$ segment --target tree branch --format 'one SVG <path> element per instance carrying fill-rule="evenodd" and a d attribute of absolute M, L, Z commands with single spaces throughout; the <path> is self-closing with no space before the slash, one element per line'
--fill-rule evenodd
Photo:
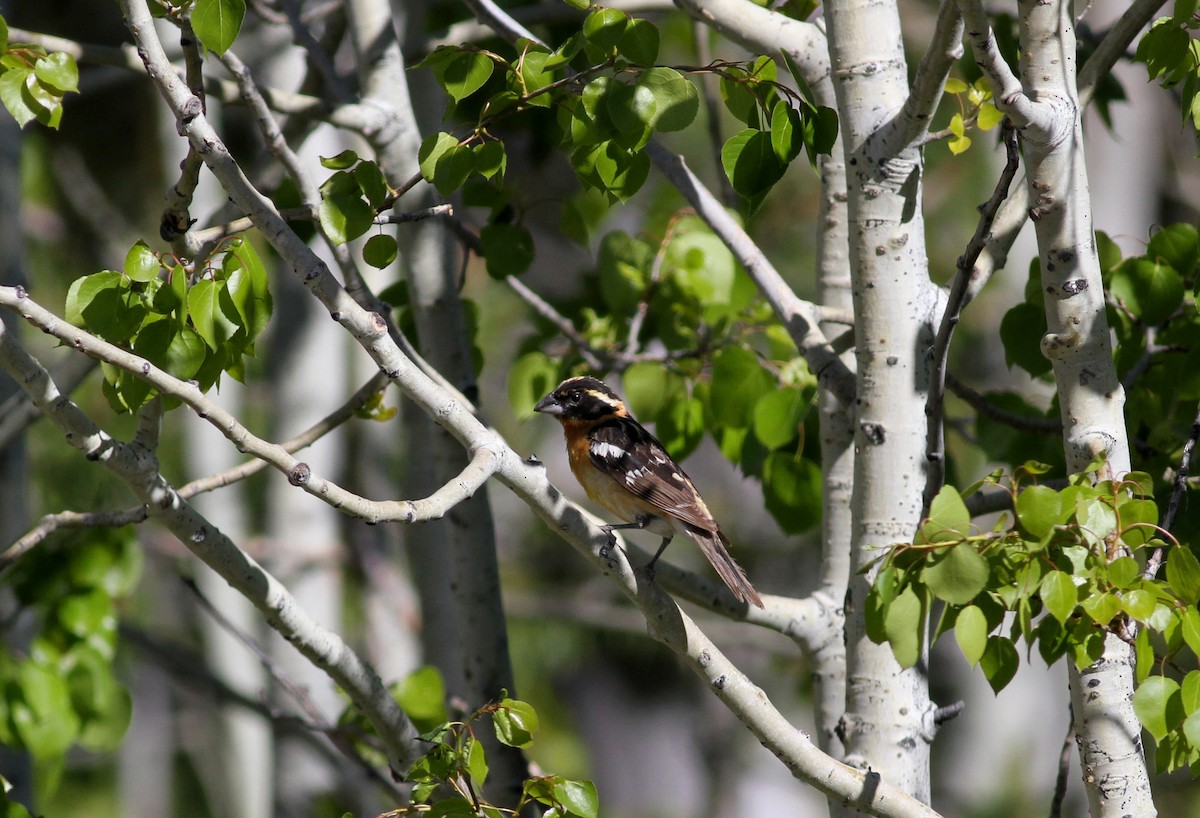
<path fill-rule="evenodd" d="M 148 516 L 148 511 L 144 504 L 123 509 L 103 512 L 86 512 L 64 511 L 43 516 L 36 526 L 0 552 L 0 576 L 19 560 L 23 555 L 61 528 L 78 528 L 117 527 L 144 522 Z M 277 445 L 292 454 L 309 446 L 350 419 L 371 398 L 387 386 L 388 381 L 384 373 L 377 373 L 353 394 L 345 403 L 301 433 Z M 185 499 L 234 484 L 263 470 L 269 465 L 267 461 L 255 458 L 216 474 L 194 480 L 178 488 L 178 494 Z M 79 356 L 78 358 L 94 366 L 95 360 Z"/>
<path fill-rule="evenodd" d="M 1002 130 L 1002 139 L 1006 149 L 1006 164 L 988 201 L 981 207 L 980 216 L 973 236 L 957 262 L 957 270 L 930 354 L 932 360 L 930 384 L 926 402 L 927 429 L 926 440 L 927 469 L 921 518 L 927 517 L 934 498 L 945 483 L 944 399 L 946 384 L 946 369 L 951 339 L 965 303 L 972 271 L 991 234 L 992 223 L 1001 204 L 1007 197 L 1019 165 L 1019 156 L 1016 133 L 1010 122 L 1006 120 Z"/>
<path fill-rule="evenodd" d="M 486 447 L 477 451 L 471 462 L 459 476 L 429 497 L 419 500 L 375 501 L 362 497 L 315 473 L 309 465 L 292 456 L 290 452 L 253 434 L 231 413 L 204 395 L 195 383 L 180 380 L 142 358 L 73 326 L 34 302 L 22 288 L 0 287 L 0 305 L 11 309 L 31 324 L 75 349 L 131 373 L 152 385 L 161 394 L 176 397 L 216 428 L 240 450 L 265 461 L 287 476 L 289 482 L 339 510 L 370 523 L 397 521 L 409 523 L 441 518 L 458 502 L 474 493 L 495 470 L 495 459 Z"/>
<path fill-rule="evenodd" d="M 684 196 L 700 218 L 708 224 L 731 251 L 754 281 L 787 329 L 808 363 L 810 369 L 844 406 L 852 405 L 855 387 L 853 375 L 839 358 L 818 326 L 821 319 L 820 311 L 811 303 L 798 298 L 757 245 L 692 172 L 681 157 L 674 155 L 654 139 L 645 148 L 653 163 Z"/>
<path fill-rule="evenodd" d="M 928 132 L 929 124 L 941 100 L 947 76 L 951 68 L 962 56 L 963 21 L 955 0 L 942 0 L 933 34 L 914 76 L 911 89 L 902 109 L 879 133 L 884 145 L 882 152 L 897 155 L 902 149 Z"/>
<path fill-rule="evenodd" d="M 385 744 L 390 766 L 401 775 L 421 752 L 417 732 L 373 670 L 342 639 L 314 622 L 299 606 L 285 587 L 180 497 L 159 472 L 154 456 L 115 440 L 96 425 L 76 404 L 60 392 L 45 369 L 16 342 L 5 323 L 0 319 L 0 366 L 27 392 L 42 412 L 62 430 L 70 444 L 118 478 L 147 506 L 149 513 L 197 556 L 258 607 L 270 625 L 340 685 L 371 722 Z"/>

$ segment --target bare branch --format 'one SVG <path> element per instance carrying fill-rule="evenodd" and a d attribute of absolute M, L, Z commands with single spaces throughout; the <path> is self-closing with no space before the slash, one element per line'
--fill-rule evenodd
<path fill-rule="evenodd" d="M 578 333 L 571 321 L 564 316 L 518 278 L 513 276 L 506 276 L 505 283 L 530 307 L 542 318 L 552 323 L 564 337 L 570 341 L 590 368 L 598 372 L 606 371 L 607 367 L 600 357 L 598 352 Z"/>
<path fill-rule="evenodd" d="M 945 482 L 944 404 L 946 369 L 951 339 L 965 303 L 972 271 L 990 236 L 992 223 L 1001 204 L 1007 197 L 1019 165 L 1019 156 L 1016 133 L 1010 122 L 1006 120 L 1002 130 L 1002 139 L 1006 148 L 1007 161 L 990 199 L 982 206 L 974 234 L 957 263 L 957 270 L 930 354 L 932 359 L 930 383 L 926 404 L 927 429 L 926 438 L 926 454 L 927 468 L 921 518 L 927 517 L 933 500 Z"/>
<path fill-rule="evenodd" d="M 998 108 L 1009 116 L 1017 127 L 1022 128 L 1036 122 L 1045 123 L 1047 114 L 1025 94 L 1020 81 L 1002 55 L 981 0 L 958 0 L 967 36 L 972 44 L 977 63 L 991 83 L 995 102 Z"/>
<path fill-rule="evenodd" d="M 1159 525 L 1163 529 L 1171 533 L 1180 504 L 1188 489 L 1192 458 L 1197 442 L 1200 437 L 1200 413 L 1198 413 L 1192 423 L 1189 436 L 1184 445 L 1179 464 L 1175 472 L 1171 494 L 1167 504 L 1160 516 Z M 1156 576 L 1163 560 L 1164 551 L 1163 547 L 1156 547 L 1148 559 L 1143 575 L 1148 581 Z"/>
<path fill-rule="evenodd" d="M 810 368 L 845 406 L 853 405 L 854 376 L 839 358 L 818 326 L 821 319 L 820 311 L 812 304 L 799 299 L 751 238 L 689 169 L 682 158 L 673 154 L 656 141 L 652 140 L 645 148 L 651 159 L 668 180 L 677 187 L 697 213 L 715 232 L 747 271 L 787 329 Z"/>
<path fill-rule="evenodd" d="M 1019 430 L 1045 434 L 1061 434 L 1062 430 L 1061 420 L 1041 417 L 1033 417 L 1005 410 L 989 402 L 986 397 L 963 382 L 948 371 L 945 375 L 945 382 L 950 391 L 969 405 L 979 414 L 997 422 Z"/>
<path fill-rule="evenodd" d="M 955 0 L 942 0 L 933 35 L 916 71 L 910 93 L 898 115 L 878 132 L 886 145 L 883 152 L 894 155 L 928 131 L 929 124 L 940 102 L 949 71 L 962 56 L 963 22 Z"/>
<path fill-rule="evenodd" d="M 216 428 L 240 450 L 266 461 L 287 477 L 289 482 L 337 509 L 370 523 L 392 521 L 413 522 L 440 518 L 461 498 L 475 492 L 495 469 L 494 459 L 485 447 L 477 452 L 468 466 L 455 481 L 424 500 L 373 501 L 355 494 L 313 472 L 310 466 L 294 457 L 283 448 L 254 435 L 231 413 L 206 397 L 195 383 L 179 380 L 146 360 L 71 325 L 34 302 L 22 288 L 0 287 L 0 305 L 11 309 L 27 321 L 79 351 L 129 372 L 151 384 L 161 394 L 176 397 Z"/>
<path fill-rule="evenodd" d="M 59 529 L 66 528 L 113 528 L 131 524 L 139 524 L 147 519 L 148 511 L 143 504 L 125 509 L 103 512 L 84 512 L 66 511 L 43 516 L 36 526 L 0 552 L 0 576 L 11 567 L 19 558 Z M 369 399 L 387 386 L 388 381 L 384 373 L 377 373 L 338 408 L 296 436 L 278 445 L 290 454 L 306 448 L 350 419 Z M 185 499 L 234 484 L 265 469 L 270 464 L 260 459 L 253 459 L 216 474 L 196 479 L 179 488 L 177 493 Z M 93 366 L 94 360 L 76 355 L 73 359 L 82 360 Z"/>

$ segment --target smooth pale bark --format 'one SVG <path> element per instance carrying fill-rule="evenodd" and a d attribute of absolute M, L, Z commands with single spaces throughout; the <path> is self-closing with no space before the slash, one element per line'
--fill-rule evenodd
<path fill-rule="evenodd" d="M 1079 108 L 1075 90 L 1075 43 L 1071 4 L 1062 0 L 1043 4 L 1025 0 L 1020 4 L 1024 50 L 1031 56 L 1022 63 L 1024 92 L 1035 99 L 1055 102 L 1056 125 L 1042 129 L 1026 128 L 1024 143 L 1042 274 L 1048 330 L 1041 347 L 1051 361 L 1060 400 L 1065 452 L 1069 471 L 1079 472 L 1100 454 L 1108 461 L 1100 476 L 1115 479 L 1130 469 L 1129 443 L 1123 416 L 1124 392 L 1116 372 L 1105 311 L 1104 291 L 1091 223 L 1091 209 Z M 1109 634 L 1102 659 L 1081 671 L 1070 665 L 1071 698 L 1084 781 L 1093 818 L 1156 815 L 1140 738 L 1142 728 L 1131 707 L 1134 684 L 1132 646 Z"/>
<path fill-rule="evenodd" d="M 981 5 L 970 0 L 960 3 L 976 56 L 997 90 L 997 104 L 1021 127 L 1030 203 L 1038 243 L 1047 325 L 1041 348 L 1052 365 L 1061 408 L 1064 447 L 1068 469 L 1077 474 L 1099 456 L 1106 460 L 1098 479 L 1118 478 L 1130 470 L 1129 444 L 1123 416 L 1124 393 L 1115 368 L 1105 310 L 1105 296 L 1095 244 L 1076 81 L 1074 21 L 1070 2 L 1025 0 L 1020 4 L 1022 58 L 1019 80 L 999 57 Z M 1079 672 L 1072 664 L 1069 673 L 1072 706 L 1085 786 L 1092 818 L 1156 815 L 1140 738 L 1141 727 L 1132 709 L 1133 675 L 1132 647 L 1110 634 L 1101 660 Z"/>
<path fill-rule="evenodd" d="M 858 382 L 853 499 L 852 567 L 846 599 L 847 711 L 841 726 L 847 762 L 873 771 L 922 800 L 929 801 L 929 744 L 934 732 L 924 664 L 902 670 L 888 645 L 876 645 L 865 634 L 864 604 L 872 577 L 857 570 L 894 543 L 910 540 L 919 521 L 924 471 L 924 410 L 931 317 L 938 303 L 928 276 L 921 202 L 921 156 L 915 145 L 885 151 L 879 130 L 900 113 L 910 92 L 896 4 L 847 0 L 826 7 L 833 77 L 847 167 L 849 259 L 852 276 Z"/>

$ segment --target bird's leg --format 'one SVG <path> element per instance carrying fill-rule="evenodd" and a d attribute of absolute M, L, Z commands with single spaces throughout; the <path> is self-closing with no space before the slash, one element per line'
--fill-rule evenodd
<path fill-rule="evenodd" d="M 673 538 L 672 536 L 665 536 L 658 549 L 654 555 L 645 566 L 644 570 L 649 578 L 653 579 L 655 572 L 655 566 L 656 562 L 667 546 L 669 545 Z"/>
<path fill-rule="evenodd" d="M 642 530 L 649 522 L 649 517 L 639 517 L 632 522 L 620 524 L 606 524 L 601 526 L 601 530 L 605 532 L 608 537 L 610 546 L 616 545 L 616 539 L 613 532 L 619 530 Z"/>

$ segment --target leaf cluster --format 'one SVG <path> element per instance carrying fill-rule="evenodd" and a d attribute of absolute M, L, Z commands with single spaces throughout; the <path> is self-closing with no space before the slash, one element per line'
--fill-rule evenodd
<path fill-rule="evenodd" d="M 1196 18 L 1197 0 L 1176 0 L 1172 16 L 1157 19 L 1138 43 L 1134 60 L 1146 64 L 1149 81 L 1157 80 L 1166 88 L 1179 87 L 1182 122 L 1192 121 L 1194 127 L 1200 128 L 1200 98 L 1197 93 L 1200 89 L 1200 43 L 1194 35 L 1200 24 Z"/>
<path fill-rule="evenodd" d="M 180 380 L 195 380 L 203 391 L 213 387 L 225 372 L 241 381 L 245 356 L 254 355 L 254 343 L 269 321 L 273 305 L 266 271 L 251 242 L 234 236 L 224 241 L 209 258 L 189 267 L 180 260 L 158 254 L 141 240 L 129 248 L 122 271 L 105 270 L 77 278 L 68 288 L 64 316 L 71 323 L 136 354 Z M 104 394 L 116 412 L 134 411 L 157 393 L 149 384 L 133 373 L 104 362 Z"/>
<path fill-rule="evenodd" d="M 1165 770 L 1187 764 L 1200 772 L 1200 714 L 1200 698 L 1187 698 L 1166 673 L 1185 647 L 1200 657 L 1200 566 L 1194 553 L 1160 529 L 1149 474 L 1133 472 L 1120 481 L 1090 482 L 1091 472 L 1076 476 L 1060 491 L 1038 483 L 1022 488 L 1020 482 L 1045 472 L 1043 464 L 1028 463 L 1007 481 L 1014 498 L 1014 513 L 987 532 L 974 532 L 963 498 L 985 484 L 998 485 L 1006 480 L 999 471 L 962 493 L 947 485 L 937 496 L 912 543 L 895 545 L 877 562 L 879 570 L 866 603 L 867 631 L 873 641 L 890 644 L 899 663 L 914 666 L 924 651 L 924 624 L 935 606 L 942 607 L 933 639 L 951 631 L 966 660 L 980 669 L 997 694 L 1011 681 L 1018 667 L 1020 642 L 1050 665 L 1065 655 L 1081 669 L 1100 659 L 1107 636 L 1114 635 L 1135 645 L 1138 689 L 1134 709 L 1160 745 L 1159 763 Z M 1156 549 L 1167 549 L 1165 580 L 1146 574 L 1145 556 Z M 1200 693 L 1200 671 L 1192 670 L 1183 681 Z M 1178 707 L 1170 696 L 1179 691 Z"/>
<path fill-rule="evenodd" d="M 0 16 L 0 101 L 22 128 L 32 121 L 57 129 L 61 123 L 65 94 L 78 92 L 78 70 L 74 57 L 64 52 L 48 53 L 43 47 L 10 42 L 8 26 L 4 18 Z"/>
<path fill-rule="evenodd" d="M 595 786 L 590 781 L 569 779 L 556 775 L 532 776 L 524 782 L 522 796 L 515 808 L 499 807 L 488 802 L 481 794 L 489 773 L 485 747 L 474 732 L 484 720 L 490 718 L 496 739 L 507 746 L 524 748 L 530 746 L 538 729 L 538 717 L 532 705 L 502 693 L 500 700 L 483 706 L 461 721 L 448 720 L 445 707 L 445 689 L 439 673 L 433 667 L 422 667 L 392 688 L 396 700 L 419 728 L 424 729 L 421 739 L 430 749 L 412 765 L 405 778 L 413 784 L 412 797 L 413 807 L 394 811 L 388 815 L 455 816 L 476 816 L 480 818 L 506 818 L 520 813 L 527 804 L 535 803 L 541 806 L 539 814 L 553 818 L 597 818 L 599 807 Z"/>
<path fill-rule="evenodd" d="M 142 553 L 127 529 L 98 529 L 72 541 L 48 544 L 27 555 L 14 570 L 11 585 L 20 605 L 34 616 L 36 630 L 26 652 L 0 648 L 0 744 L 26 750 L 39 766 L 39 793 L 46 796 L 58 786 L 67 751 L 75 745 L 94 751 L 112 751 L 120 745 L 131 716 L 131 697 L 115 676 L 113 665 L 117 644 L 118 600 L 133 591 L 141 572 Z"/>

